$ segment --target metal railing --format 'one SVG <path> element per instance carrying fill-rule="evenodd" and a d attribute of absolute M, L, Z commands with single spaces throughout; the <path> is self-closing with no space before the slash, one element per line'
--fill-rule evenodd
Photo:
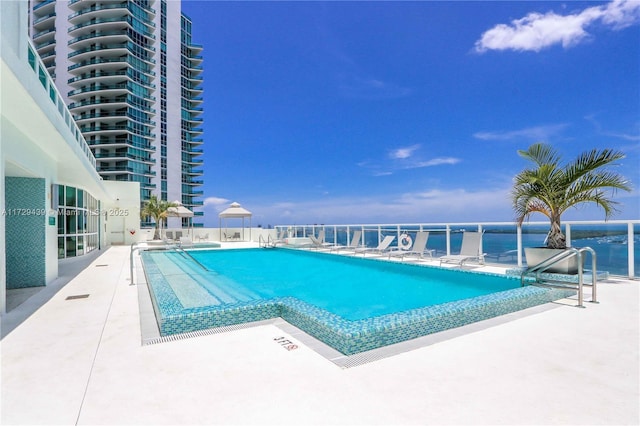
<path fill-rule="evenodd" d="M 521 285 L 525 286 L 525 279 L 528 275 L 535 274 L 535 281 L 533 285 L 537 285 L 548 286 L 558 288 L 575 288 L 578 292 L 578 307 L 584 308 L 583 285 L 590 285 L 592 288 L 592 294 L 591 303 L 597 303 L 597 271 L 596 267 L 597 261 L 597 256 L 595 251 L 588 246 L 583 248 L 570 248 L 547 259 L 534 266 L 525 269 L 521 274 Z M 577 257 L 578 271 L 578 280 L 577 284 L 564 280 L 560 274 L 555 274 L 544 276 L 540 275 L 555 265 L 573 257 Z M 592 259 L 592 277 L 591 284 L 584 284 L 583 252 L 590 252 Z"/>
<path fill-rule="evenodd" d="M 304 237 L 311 234 L 317 235 L 320 229 L 325 230 L 325 241 L 338 245 L 346 243 L 354 230 L 362 230 L 362 245 L 373 248 L 383 240 L 385 235 L 396 235 L 396 242 L 402 233 L 407 232 L 412 235 L 418 231 L 431 231 L 426 248 L 435 249 L 437 256 L 450 255 L 452 251 L 457 252 L 461 240 L 462 230 L 484 232 L 480 252 L 487 253 L 487 263 L 523 267 L 526 263 L 524 257 L 524 247 L 542 246 L 549 228 L 549 222 L 526 222 L 521 227 L 512 222 L 453 222 L 448 223 L 357 224 L 276 225 L 276 230 L 285 230 L 290 237 Z M 611 220 L 609 221 L 566 221 L 562 223 L 568 246 L 590 246 L 599 254 L 599 270 L 606 270 L 612 275 L 625 276 L 636 280 L 639 269 L 640 255 L 637 251 L 640 240 L 640 220 Z"/>

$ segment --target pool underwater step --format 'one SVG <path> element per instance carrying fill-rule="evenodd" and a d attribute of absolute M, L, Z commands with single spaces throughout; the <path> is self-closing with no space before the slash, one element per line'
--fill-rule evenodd
<path fill-rule="evenodd" d="M 256 299 L 257 295 L 238 287 L 236 283 L 213 272 L 208 272 L 177 253 L 165 253 L 172 262 L 155 262 L 151 256 L 145 261 L 145 269 L 148 264 L 153 264 L 152 271 L 147 273 L 148 277 L 152 282 L 165 281 L 172 289 L 184 308 L 194 308 L 204 306 L 229 305 Z"/>

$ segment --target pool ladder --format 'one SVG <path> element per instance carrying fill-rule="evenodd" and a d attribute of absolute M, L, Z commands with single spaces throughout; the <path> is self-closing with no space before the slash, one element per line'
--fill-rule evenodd
<path fill-rule="evenodd" d="M 273 248 L 277 247 L 277 245 L 278 241 L 272 239 L 272 238 L 269 234 L 266 239 L 261 235 L 259 237 L 259 247 L 262 248 Z"/>
<path fill-rule="evenodd" d="M 536 280 L 532 285 L 564 289 L 575 289 L 578 293 L 578 303 L 577 307 L 584 308 L 583 298 L 583 286 L 592 286 L 592 298 L 591 303 L 597 303 L 597 290 L 596 251 L 589 247 L 579 248 L 570 247 L 565 251 L 547 259 L 535 266 L 525 269 L 521 274 L 521 285 L 525 286 L 525 278 L 533 276 Z M 555 264 L 572 257 L 577 257 L 578 261 L 578 281 L 576 284 L 560 279 L 554 279 L 551 273 L 544 277 L 540 275 Z M 591 280 L 591 284 L 583 283 L 583 277 L 584 273 L 583 268 L 583 252 L 590 252 L 592 261 Z"/>

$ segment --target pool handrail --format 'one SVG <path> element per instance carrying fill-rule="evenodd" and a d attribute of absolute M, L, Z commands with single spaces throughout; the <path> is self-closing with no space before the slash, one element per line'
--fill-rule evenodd
<path fill-rule="evenodd" d="M 541 277 L 540 274 L 544 272 L 557 263 L 575 256 L 578 258 L 578 282 L 576 288 L 578 292 L 578 307 L 584 308 L 583 297 L 583 286 L 588 284 L 584 284 L 583 279 L 584 272 L 583 267 L 582 256 L 585 251 L 591 253 L 592 261 L 592 282 L 590 285 L 592 288 L 592 294 L 591 303 L 597 303 L 597 287 L 596 252 L 590 247 L 577 248 L 569 246 L 566 250 L 553 256 L 534 266 L 524 269 L 521 274 L 521 285 L 524 286 L 525 276 L 535 273 L 535 277 L 536 283 L 541 285 L 565 288 L 572 287 L 571 284 L 561 280 L 556 281 L 549 277 Z M 562 283 L 562 285 L 555 285 L 551 283 Z"/>

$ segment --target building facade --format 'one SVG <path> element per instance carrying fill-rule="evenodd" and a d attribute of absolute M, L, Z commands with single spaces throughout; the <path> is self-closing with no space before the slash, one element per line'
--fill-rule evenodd
<path fill-rule="evenodd" d="M 131 244 L 144 238 L 140 228 L 140 182 L 107 180 L 96 172 L 97 160 L 66 105 L 64 97 L 57 88 L 28 36 L 28 9 L 26 1 L 0 1 L 0 41 L 1 45 L 0 98 L 0 315 L 6 311 L 6 293 L 32 287 L 46 286 L 57 278 L 59 263 L 103 249 L 113 244 Z"/>
<path fill-rule="evenodd" d="M 180 202 L 195 213 L 195 226 L 203 226 L 198 219 L 202 217 L 202 165 L 202 87 L 202 47 L 191 42 L 191 20 L 181 12 L 181 2 L 173 0 L 124 0 L 120 1 L 70 0 L 30 0 L 29 25 L 31 39 L 46 68 L 53 79 L 95 157 L 97 171 L 104 180 L 138 182 L 142 202 L 154 194 L 163 200 Z M 169 227 L 184 226 L 180 218 L 169 218 Z"/>

